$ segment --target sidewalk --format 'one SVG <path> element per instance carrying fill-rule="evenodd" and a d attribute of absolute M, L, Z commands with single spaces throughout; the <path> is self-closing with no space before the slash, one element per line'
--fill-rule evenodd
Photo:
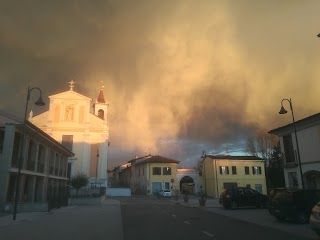
<path fill-rule="evenodd" d="M 292 222 L 286 221 L 282 222 L 278 221 L 275 217 L 271 215 L 267 209 L 247 208 L 240 208 L 236 210 L 232 210 L 224 209 L 219 203 L 219 199 L 212 198 L 208 198 L 204 207 L 199 207 L 198 196 L 190 196 L 188 202 L 184 202 L 182 197 L 177 201 L 173 200 L 175 199 L 170 200 L 176 202 L 179 204 L 186 207 L 198 207 L 206 211 L 225 216 L 230 217 L 242 221 L 267 227 L 276 229 L 287 232 L 294 233 L 297 235 L 305 237 L 307 239 L 320 239 L 310 228 L 309 224 L 304 224 L 300 225 Z"/>
<path fill-rule="evenodd" d="M 14 240 L 19 239 L 31 239 L 35 240 L 46 239 L 58 239 L 62 240 L 67 239 L 87 240 L 89 236 L 95 239 L 105 239 L 106 235 L 114 240 L 123 240 L 122 218 L 121 215 L 120 202 L 113 199 L 107 199 L 100 204 L 96 205 L 68 206 L 57 209 L 53 209 L 49 212 L 28 212 L 18 213 L 16 222 L 12 220 L 12 214 L 5 216 L 0 216 L 0 233 L 1 239 L 10 239 Z"/>

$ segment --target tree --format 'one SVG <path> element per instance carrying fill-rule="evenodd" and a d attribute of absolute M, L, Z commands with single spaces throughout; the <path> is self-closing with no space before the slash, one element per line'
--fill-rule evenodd
<path fill-rule="evenodd" d="M 248 137 L 246 145 L 246 149 L 247 153 L 253 156 L 259 157 L 265 160 L 265 173 L 267 185 L 269 187 L 283 187 L 285 184 L 284 179 L 284 175 L 282 167 L 282 155 L 281 151 L 279 138 L 274 135 L 268 134 L 267 130 L 263 129 L 259 129 L 253 136 Z"/>
<path fill-rule="evenodd" d="M 270 161 L 273 150 L 273 148 L 277 143 L 280 140 L 274 135 L 268 134 L 267 130 L 265 129 L 258 129 L 254 135 L 248 137 L 246 145 L 246 150 L 250 155 L 254 156 L 259 157 L 265 160 L 265 165 L 268 166 Z"/>
<path fill-rule="evenodd" d="M 89 182 L 89 179 L 87 175 L 83 173 L 77 173 L 76 175 L 72 177 L 70 182 L 71 186 L 75 188 L 76 190 L 76 195 L 78 195 L 78 191 L 83 187 L 87 186 Z"/>
<path fill-rule="evenodd" d="M 267 172 L 267 178 L 268 182 L 267 183 L 269 187 L 275 188 L 284 187 L 285 185 L 284 172 L 282 167 L 283 159 L 280 145 L 280 141 L 278 141 L 278 143 L 273 147 L 273 151 L 272 151 L 270 163 L 266 170 Z"/>

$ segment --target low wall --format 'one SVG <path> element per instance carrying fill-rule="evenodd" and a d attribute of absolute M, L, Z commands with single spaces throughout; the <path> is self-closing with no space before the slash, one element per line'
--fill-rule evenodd
<path fill-rule="evenodd" d="M 96 205 L 103 204 L 101 203 L 105 200 L 105 196 L 101 196 L 103 197 L 83 197 L 69 198 L 68 200 L 68 204 L 69 206 L 86 205 Z"/>
<path fill-rule="evenodd" d="M 131 196 L 131 189 L 129 188 L 107 188 L 106 192 L 106 196 L 108 197 L 123 196 Z"/>
<path fill-rule="evenodd" d="M 17 205 L 17 212 L 44 212 L 48 211 L 48 202 L 34 202 L 36 203 L 28 202 L 19 202 Z M 0 205 L 0 211 L 5 212 L 13 212 L 14 204 L 15 203 L 9 202 L 8 203 L 4 203 Z"/>

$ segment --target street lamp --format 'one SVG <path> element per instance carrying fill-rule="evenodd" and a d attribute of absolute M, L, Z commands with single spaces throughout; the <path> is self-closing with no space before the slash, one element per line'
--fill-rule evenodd
<path fill-rule="evenodd" d="M 27 97 L 25 107 L 24 117 L 23 121 L 22 130 L 23 137 L 21 145 L 19 157 L 18 162 L 18 173 L 16 185 L 15 190 L 15 196 L 13 214 L 13 220 L 16 220 L 17 207 L 19 196 L 19 189 L 21 173 L 21 166 L 23 161 L 23 156 L 25 137 L 25 133 L 26 117 L 27 113 L 28 103 L 30 99 L 30 94 L 32 90 L 36 89 L 39 91 L 40 95 L 38 99 L 35 103 L 36 105 L 40 106 L 44 106 L 45 104 L 42 99 L 42 92 L 40 88 L 36 87 L 34 87 L 30 89 L 30 87 L 28 87 Z"/>
<path fill-rule="evenodd" d="M 97 181 L 98 175 L 98 171 L 99 157 L 99 152 L 97 149 L 97 153 L 96 158 L 97 158 L 96 165 L 96 178 L 95 189 L 97 186 Z"/>
<path fill-rule="evenodd" d="M 291 98 L 289 99 L 282 99 L 281 104 L 281 108 L 279 112 L 279 114 L 286 114 L 287 112 L 283 106 L 283 102 L 284 100 L 289 102 L 290 104 L 290 108 L 292 113 L 292 117 L 294 130 L 296 143 L 297 147 L 298 161 L 300 171 L 301 179 L 302 189 L 304 189 L 304 182 L 302 169 L 300 155 L 299 147 L 298 142 L 296 127 L 294 116 L 292 104 L 292 102 Z"/>

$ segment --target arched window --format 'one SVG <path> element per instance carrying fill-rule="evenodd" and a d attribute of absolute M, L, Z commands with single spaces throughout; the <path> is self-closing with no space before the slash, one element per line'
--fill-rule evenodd
<path fill-rule="evenodd" d="M 33 171 L 35 170 L 36 154 L 36 145 L 35 141 L 31 140 L 29 141 L 28 154 L 28 155 L 26 167 L 27 170 Z"/>
<path fill-rule="evenodd" d="M 104 111 L 101 109 L 99 109 L 98 112 L 98 117 L 104 120 Z"/>
<path fill-rule="evenodd" d="M 37 168 L 37 172 L 44 172 L 45 160 L 45 152 L 46 154 L 45 148 L 44 146 L 40 144 L 38 150 L 38 157 Z"/>

